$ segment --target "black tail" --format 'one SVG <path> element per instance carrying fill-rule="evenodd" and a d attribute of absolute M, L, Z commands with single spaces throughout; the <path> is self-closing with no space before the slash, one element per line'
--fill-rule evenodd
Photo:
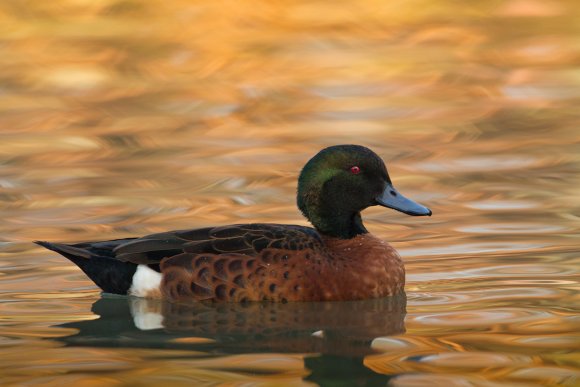
<path fill-rule="evenodd" d="M 71 245 L 52 243 L 44 241 L 35 241 L 35 243 L 64 256 L 75 264 L 98 286 L 105 292 L 126 295 L 132 284 L 132 278 L 137 268 L 137 264 L 117 260 L 114 258 L 95 254 L 87 249 Z"/>

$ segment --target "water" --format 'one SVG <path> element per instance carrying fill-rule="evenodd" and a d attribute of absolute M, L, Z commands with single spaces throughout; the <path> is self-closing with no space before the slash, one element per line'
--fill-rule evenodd
<path fill-rule="evenodd" d="M 84 386 L 139 385 L 296 385 L 493 386 L 580 385 L 579 285 L 580 141 L 579 4 L 574 1 L 513 0 L 504 2 L 400 1 L 307 2 L 67 1 L 57 3 L 4 1 L 0 6 L 0 367 L 2 385 Z M 415 218 L 376 207 L 364 212 L 367 228 L 399 249 L 407 268 L 406 298 L 335 304 L 171 305 L 102 296 L 79 270 L 64 259 L 29 243 L 35 239 L 72 242 L 126 237 L 174 229 L 255 221 L 305 224 L 294 204 L 296 177 L 303 163 L 323 146 L 353 142 L 371 147 L 385 159 L 400 192 L 432 208 L 433 218 Z M 149 311 L 153 320 L 139 319 Z"/>

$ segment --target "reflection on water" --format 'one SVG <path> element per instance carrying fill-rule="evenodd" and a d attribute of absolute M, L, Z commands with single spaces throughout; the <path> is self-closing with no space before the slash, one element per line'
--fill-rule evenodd
<path fill-rule="evenodd" d="M 103 0 L 96 2 L 65 0 L 58 2 L 0 2 L 0 384 L 173 385 L 245 383 L 271 385 L 349 385 L 444 386 L 573 385 L 580 383 L 579 260 L 580 171 L 578 46 L 580 4 L 571 0 L 509 0 L 501 2 L 412 1 L 274 2 L 215 2 Z M 120 238 L 167 230 L 252 221 L 305 224 L 295 207 L 296 178 L 303 163 L 325 145 L 356 143 L 369 146 L 385 159 L 398 190 L 433 209 L 435 216 L 423 220 L 375 208 L 365 211 L 366 227 L 398 248 L 407 266 L 407 313 L 383 300 L 343 305 L 178 306 L 145 304 L 125 299 L 102 299 L 92 283 L 64 259 L 32 245 L 31 240 L 75 241 Z"/>
<path fill-rule="evenodd" d="M 64 324 L 59 327 L 75 329 L 77 333 L 57 339 L 70 346 L 113 347 L 185 350 L 198 352 L 195 359 L 212 359 L 229 354 L 301 354 L 308 374 L 307 380 L 321 384 L 337 382 L 352 385 L 358 379 L 367 379 L 386 382 L 389 377 L 376 374 L 363 365 L 365 356 L 374 353 L 372 342 L 376 337 L 404 334 L 404 323 L 406 299 L 405 295 L 387 299 L 349 302 L 302 303 L 196 304 L 172 304 L 164 302 L 108 296 L 97 301 L 92 308 L 93 313 L 100 315 L 98 319 Z M 239 372 L 272 372 L 275 370 L 257 369 L 251 365 L 222 363 L 212 366 Z"/>

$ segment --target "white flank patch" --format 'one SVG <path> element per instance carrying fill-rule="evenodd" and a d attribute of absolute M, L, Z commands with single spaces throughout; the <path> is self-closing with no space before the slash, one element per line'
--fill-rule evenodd
<path fill-rule="evenodd" d="M 128 292 L 128 294 L 139 297 L 147 297 L 150 292 L 159 290 L 162 278 L 161 274 L 145 265 L 138 265 L 137 269 L 134 275 L 132 280 L 132 284 Z"/>

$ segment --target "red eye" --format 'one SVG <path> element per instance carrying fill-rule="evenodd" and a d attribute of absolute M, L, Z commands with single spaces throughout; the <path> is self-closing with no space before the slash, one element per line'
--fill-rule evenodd
<path fill-rule="evenodd" d="M 359 174 L 361 171 L 360 167 L 356 166 L 352 166 L 350 169 L 350 172 L 353 174 Z"/>

